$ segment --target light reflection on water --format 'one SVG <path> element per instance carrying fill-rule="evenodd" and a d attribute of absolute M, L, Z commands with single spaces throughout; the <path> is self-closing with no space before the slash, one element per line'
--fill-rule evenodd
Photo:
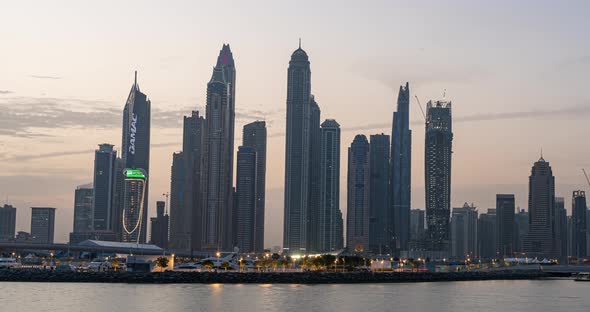
<path fill-rule="evenodd" d="M 513 311 L 526 312 L 549 311 L 586 312 L 590 310 L 590 283 L 578 283 L 567 280 L 550 280 L 546 281 L 494 281 L 398 284 L 313 285 L 298 285 L 264 284 L 254 285 L 209 284 L 151 284 L 147 285 L 119 284 L 28 283 L 0 283 L 0 311 L 135 311 L 235 311 L 255 312 L 268 311 L 411 311 L 462 312 Z"/>

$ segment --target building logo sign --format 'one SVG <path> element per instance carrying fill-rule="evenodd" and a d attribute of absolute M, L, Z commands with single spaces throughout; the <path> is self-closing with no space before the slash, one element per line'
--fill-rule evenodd
<path fill-rule="evenodd" d="M 133 156 L 135 153 L 135 144 L 137 128 L 137 115 L 134 113 L 132 116 L 131 124 L 130 129 L 130 139 L 129 143 L 130 143 L 129 147 L 129 151 Z"/>

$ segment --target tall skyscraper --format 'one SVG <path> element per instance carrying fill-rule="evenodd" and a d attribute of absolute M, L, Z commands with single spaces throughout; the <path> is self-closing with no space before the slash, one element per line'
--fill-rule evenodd
<path fill-rule="evenodd" d="M 555 181 L 550 164 L 541 157 L 538 161 L 534 163 L 529 180 L 529 231 L 523 246 L 525 251 L 529 256 L 548 257 L 555 256 L 555 191 Z"/>
<path fill-rule="evenodd" d="M 406 83 L 406 87 L 400 86 L 397 103 L 397 110 L 393 115 L 391 150 L 391 202 L 393 213 L 389 218 L 392 218 L 393 230 L 396 245 L 394 249 L 403 250 L 408 250 L 408 245 L 410 233 L 409 226 L 410 220 L 411 198 L 411 153 L 412 133 L 409 127 L 409 104 L 410 98 L 409 83 Z"/>
<path fill-rule="evenodd" d="M 172 158 L 170 192 L 170 248 L 176 250 L 186 250 L 190 249 L 191 231 L 201 229 L 201 225 L 197 229 L 190 228 L 189 216 L 187 216 L 187 210 L 184 205 L 185 191 L 185 187 L 184 183 L 186 174 L 184 156 L 183 152 L 174 152 Z"/>
<path fill-rule="evenodd" d="M 283 248 L 286 253 L 293 254 L 306 253 L 308 241 L 309 204 L 310 174 L 310 114 L 312 102 L 311 93 L 311 77 L 310 64 L 307 53 L 300 47 L 292 53 L 288 71 L 286 130 L 285 177 Z"/>
<path fill-rule="evenodd" d="M 211 250 L 231 250 L 233 243 L 232 227 L 233 223 L 232 209 L 233 195 L 233 154 L 235 87 L 235 68 L 232 54 L 228 45 L 224 44 L 219 56 L 210 81 L 207 86 L 206 123 L 206 129 L 205 146 L 203 162 L 203 177 L 202 182 L 204 187 L 202 216 L 203 220 L 202 249 Z"/>
<path fill-rule="evenodd" d="M 53 244 L 54 240 L 55 218 L 55 212 L 56 208 L 42 207 L 32 207 L 31 224 L 31 230 L 32 242 L 40 244 Z"/>
<path fill-rule="evenodd" d="M 369 209 L 370 213 L 369 234 L 369 244 L 371 253 L 376 254 L 392 254 L 392 244 L 394 235 L 393 228 L 393 208 L 390 202 L 389 170 L 390 154 L 390 140 L 388 135 L 382 134 L 370 135 L 370 183 L 370 198 Z"/>
<path fill-rule="evenodd" d="M 477 237 L 478 243 L 478 254 L 479 258 L 486 259 L 497 259 L 496 249 L 497 229 L 496 221 L 497 223 L 496 209 L 488 209 L 487 213 L 483 213 L 479 215 L 478 226 L 478 233 Z"/>
<path fill-rule="evenodd" d="M 475 206 L 465 203 L 463 207 L 459 208 L 453 208 L 452 212 L 451 227 L 451 256 L 456 259 L 467 259 L 476 257 L 477 253 L 477 237 L 478 213 Z"/>
<path fill-rule="evenodd" d="M 311 95 L 309 122 L 309 177 L 308 188 L 307 231 L 306 246 L 308 252 L 321 252 L 321 246 L 322 234 L 320 233 L 321 205 L 321 133 L 320 124 L 321 113 L 319 105 L 317 104 L 313 95 Z"/>
<path fill-rule="evenodd" d="M 370 199 L 370 145 L 365 135 L 356 135 L 348 151 L 347 194 L 347 217 L 346 246 L 349 252 L 362 253 L 367 253 L 369 250 L 369 225 L 370 213 L 369 209 Z"/>
<path fill-rule="evenodd" d="M 579 190 L 573 192 L 572 201 L 572 256 L 579 257 L 583 257 L 587 256 L 587 222 L 587 205 L 586 201 L 585 192 Z"/>
<path fill-rule="evenodd" d="M 237 165 L 236 192 L 237 200 L 235 213 L 237 217 L 235 221 L 236 223 L 236 238 L 237 246 L 241 252 L 251 253 L 255 251 L 256 212 L 257 192 L 257 153 L 254 147 L 239 146 L 237 156 Z"/>
<path fill-rule="evenodd" d="M 529 223 L 529 214 L 523 209 L 518 209 L 517 207 L 518 212 L 515 216 L 515 241 L 516 239 L 515 247 L 518 252 L 523 252 L 523 248 L 522 246 L 525 239 L 528 233 Z"/>
<path fill-rule="evenodd" d="M 425 211 L 421 209 L 412 209 L 410 213 L 410 241 L 416 246 L 421 244 L 424 239 L 425 231 Z"/>
<path fill-rule="evenodd" d="M 320 217 L 319 215 L 320 252 L 331 252 L 339 250 L 343 248 L 342 215 L 339 204 L 340 170 L 340 125 L 333 119 L 326 119 L 321 125 L 320 181 Z"/>
<path fill-rule="evenodd" d="M 94 182 L 93 203 L 93 230 L 114 230 L 111 223 L 113 210 L 115 179 L 116 152 L 113 148 L 113 144 L 99 144 L 99 149 L 95 151 L 94 170 Z"/>
<path fill-rule="evenodd" d="M 142 231 L 148 227 L 144 225 L 142 216 L 144 215 L 147 203 L 147 177 L 145 171 L 141 169 L 126 169 L 124 173 L 123 192 L 122 226 L 123 230 L 122 235 L 122 241 L 124 242 L 143 243 L 142 237 L 148 236 Z"/>
<path fill-rule="evenodd" d="M 565 199 L 562 197 L 555 197 L 555 201 L 554 205 L 555 211 L 554 226 L 555 236 L 554 249 L 555 255 L 558 259 L 564 263 L 567 261 L 568 251 L 568 218 L 567 213 L 565 207 Z"/>
<path fill-rule="evenodd" d="M 79 185 L 75 191 L 74 223 L 73 226 L 73 232 L 77 233 L 82 232 L 88 232 L 93 230 L 93 220 L 94 216 L 93 211 L 93 203 L 94 193 L 92 184 Z"/>
<path fill-rule="evenodd" d="M 121 156 L 125 169 L 140 169 L 144 171 L 145 175 L 145 198 L 147 199 L 149 195 L 149 171 L 150 147 L 151 102 L 144 93 L 140 91 L 137 81 L 137 72 L 135 72 L 135 79 L 123 111 L 122 142 Z M 139 239 L 139 243 L 145 243 L 147 235 L 148 209 L 148 204 L 146 199 L 142 212 L 140 225 L 141 227 Z M 124 206 L 131 203 L 119 203 Z"/>
<path fill-rule="evenodd" d="M 514 246 L 515 238 L 514 232 L 515 226 L 515 199 L 513 194 L 496 194 L 496 212 L 497 220 L 496 224 L 497 228 L 496 231 L 497 238 L 496 240 L 497 248 L 496 248 L 498 256 L 503 257 L 512 257 L 515 250 Z"/>
<path fill-rule="evenodd" d="M 436 101 L 436 102 L 429 101 L 427 105 L 426 120 L 425 143 L 425 178 L 426 214 L 428 230 L 429 248 L 433 251 L 448 251 L 450 208 L 451 187 L 452 139 L 453 141 L 451 102 Z"/>
<path fill-rule="evenodd" d="M 156 201 L 156 217 L 151 217 L 151 232 L 150 239 L 151 243 L 156 245 L 164 249 L 168 248 L 169 221 L 169 215 L 165 211 L 165 207 L 166 203 L 163 201 Z"/>
<path fill-rule="evenodd" d="M 254 251 L 260 253 L 264 251 L 265 216 L 265 188 L 266 166 L 266 148 L 267 134 L 265 121 L 255 121 L 255 122 L 245 125 L 243 129 L 243 146 L 254 148 L 256 152 L 256 205 L 254 223 L 255 230 L 254 237 Z"/>
<path fill-rule="evenodd" d="M 11 205 L 6 204 L 2 207 L 0 207 L 0 241 L 11 240 L 15 238 L 16 214 L 16 208 Z"/>

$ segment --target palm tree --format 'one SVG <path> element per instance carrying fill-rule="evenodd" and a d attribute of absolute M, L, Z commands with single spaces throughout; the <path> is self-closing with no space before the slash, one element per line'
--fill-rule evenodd
<path fill-rule="evenodd" d="M 214 264 L 212 260 L 206 260 L 202 262 L 202 266 L 203 266 L 209 270 L 210 271 L 214 266 Z"/>
<path fill-rule="evenodd" d="M 230 266 L 230 263 L 228 261 L 224 261 L 221 265 L 221 269 L 222 267 L 226 272 L 227 270 Z"/>
<path fill-rule="evenodd" d="M 164 256 L 157 258 L 156 263 L 157 266 L 159 267 L 161 272 L 163 271 L 163 269 L 167 267 L 169 263 L 169 259 L 166 257 L 162 257 Z"/>
<path fill-rule="evenodd" d="M 111 261 L 111 266 L 113 267 L 115 271 L 118 271 L 119 265 L 120 267 L 120 263 L 119 259 L 115 258 Z"/>

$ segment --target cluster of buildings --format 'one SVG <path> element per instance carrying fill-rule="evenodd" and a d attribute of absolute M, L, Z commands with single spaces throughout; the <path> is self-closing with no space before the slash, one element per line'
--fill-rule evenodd
<path fill-rule="evenodd" d="M 425 114 L 425 210 L 411 209 L 411 176 L 412 133 L 409 121 L 410 88 L 408 83 L 400 87 L 390 134 L 356 135 L 348 148 L 346 221 L 340 208 L 341 128 L 335 119 L 321 119 L 321 109 L 312 92 L 310 60 L 301 46 L 292 53 L 288 69 L 284 198 L 283 253 L 293 255 L 339 252 L 343 250 L 352 254 L 441 259 L 457 259 L 517 257 L 521 255 L 550 258 L 585 257 L 589 249 L 587 209 L 584 191 L 573 191 L 573 214 L 567 217 L 563 198 L 555 197 L 555 180 L 550 165 L 542 157 L 534 164 L 529 181 L 529 206 L 526 212 L 515 207 L 515 195 L 498 193 L 495 208 L 479 212 L 473 204 L 451 209 L 452 121 L 452 105 L 450 101 L 428 101 Z M 264 253 L 266 151 L 267 129 L 264 121 L 255 121 L 244 126 L 241 145 L 234 150 L 236 70 L 230 45 L 223 45 L 207 86 L 205 113 L 195 111 L 184 117 L 182 150 L 172 155 L 170 192 L 165 194 L 167 201 L 158 201 L 148 234 L 148 211 L 151 102 L 137 85 L 137 73 L 123 112 L 122 142 L 119 152 L 110 144 L 101 144 L 95 153 L 93 182 L 75 189 L 74 227 L 69 242 L 75 243 L 90 239 L 138 243 L 150 242 L 168 250 L 215 252 L 237 249 L 245 253 Z M 33 208 L 30 240 L 52 244 L 55 212 L 54 208 Z M 0 239 L 14 239 L 15 207 L 0 208 Z"/>
<path fill-rule="evenodd" d="M 11 205 L 6 204 L 0 208 L 0 242 L 6 242 L 10 241 L 26 243 L 49 244 L 53 244 L 54 240 L 55 222 L 55 214 L 56 208 L 46 207 L 31 207 L 31 219 L 30 232 L 20 231 L 15 236 L 16 228 L 16 221 L 17 209 Z"/>

